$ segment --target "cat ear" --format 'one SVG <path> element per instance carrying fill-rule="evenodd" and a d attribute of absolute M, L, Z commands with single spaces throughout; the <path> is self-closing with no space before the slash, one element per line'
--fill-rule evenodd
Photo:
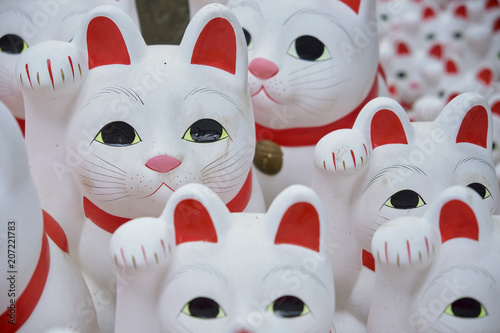
<path fill-rule="evenodd" d="M 176 191 L 169 200 L 162 215 L 162 219 L 168 222 L 168 226 L 175 234 L 175 244 L 177 245 L 188 242 L 195 242 L 199 241 L 206 242 L 217 243 L 221 232 L 225 224 L 229 223 L 230 216 L 227 208 L 219 197 L 215 193 L 205 186 L 198 184 L 188 184 Z"/>
<path fill-rule="evenodd" d="M 437 16 L 436 11 L 433 7 L 429 6 L 427 6 L 423 8 L 422 14 L 422 18 L 425 22 L 425 20 L 435 19 Z"/>
<path fill-rule="evenodd" d="M 476 75 L 476 78 L 479 82 L 488 87 L 492 85 L 493 81 L 494 74 L 492 69 L 488 67 L 484 67 L 480 69 L 479 69 Z"/>
<path fill-rule="evenodd" d="M 401 41 L 397 41 L 395 44 L 396 48 L 396 55 L 403 56 L 409 56 L 411 55 L 411 51 L 410 48 L 406 42 Z"/>
<path fill-rule="evenodd" d="M 435 121 L 440 127 L 444 131 L 448 133 L 450 137 L 456 137 L 456 143 L 469 143 L 491 150 L 492 144 L 492 127 L 491 110 L 489 105 L 483 97 L 474 93 L 464 93 L 457 96 L 446 105 Z"/>
<path fill-rule="evenodd" d="M 445 63 L 445 71 L 446 73 L 451 75 L 455 75 L 459 74 L 459 68 L 456 62 L 452 59 L 447 59 Z"/>
<path fill-rule="evenodd" d="M 359 11 L 361 0 L 339 0 L 344 3 L 349 7 L 357 14 L 359 13 Z"/>
<path fill-rule="evenodd" d="M 112 6 L 100 6 L 89 12 L 84 26 L 87 27 L 75 35 L 74 42 L 80 45 L 87 50 L 88 60 L 88 67 L 91 69 L 102 66 L 119 64 L 120 65 L 129 65 L 143 55 L 146 45 L 139 29 L 129 15 L 123 11 Z"/>
<path fill-rule="evenodd" d="M 361 131 L 361 133 L 365 133 L 366 137 L 370 139 L 373 149 L 379 146 L 390 144 L 407 144 L 411 138 L 413 131 L 409 118 L 404 109 L 395 100 L 385 97 L 379 97 L 370 101 L 360 112 L 353 127 Z"/>
<path fill-rule="evenodd" d="M 443 53 L 443 48 L 441 44 L 437 43 L 438 44 L 434 44 L 429 50 L 428 53 L 431 58 L 442 59 Z"/>
<path fill-rule="evenodd" d="M 273 239 L 275 245 L 286 244 L 300 246 L 318 252 L 323 252 L 327 234 L 327 222 L 322 204 L 317 196 L 312 189 L 302 185 L 292 185 L 284 190 L 275 198 L 270 207 L 266 216 L 267 231 L 269 235 L 269 239 Z"/>
<path fill-rule="evenodd" d="M 454 12 L 454 16 L 461 19 L 467 19 L 468 17 L 468 13 L 467 8 L 465 5 L 461 5 L 456 8 L 455 8 Z"/>
<path fill-rule="evenodd" d="M 190 22 L 187 28 L 180 45 L 182 50 L 192 65 L 199 65 L 217 68 L 231 74 L 243 77 L 246 83 L 248 68 L 248 60 L 246 42 L 241 27 L 231 11 L 222 5 L 214 4 L 210 4 L 199 10 Z"/>

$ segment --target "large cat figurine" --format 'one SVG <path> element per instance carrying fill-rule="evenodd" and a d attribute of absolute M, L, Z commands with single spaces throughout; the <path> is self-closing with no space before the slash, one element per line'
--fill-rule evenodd
<path fill-rule="evenodd" d="M 223 333 L 236 333 L 249 332 L 272 333 L 280 332 L 299 333 L 313 332 L 324 333 L 335 332 L 332 323 L 335 306 L 334 284 L 331 266 L 326 253 L 327 245 L 326 240 L 328 224 L 324 214 L 324 209 L 315 193 L 308 187 L 297 185 L 287 188 L 274 200 L 267 213 L 231 213 L 218 196 L 208 188 L 199 184 L 188 184 L 174 193 L 159 218 L 141 218 L 128 222 L 116 231 L 110 243 L 111 253 L 117 265 L 126 270 L 127 282 L 119 291 L 117 299 L 116 332 Z"/>
<path fill-rule="evenodd" d="M 313 167 L 313 148 L 322 136 L 338 128 L 350 128 L 363 105 L 371 99 L 379 95 L 381 85 L 378 81 L 378 36 L 374 0 L 349 1 L 335 0 L 294 1 L 284 0 L 231 0 L 222 2 L 233 11 L 243 27 L 247 41 L 249 58 L 249 86 L 255 117 L 258 143 L 254 160 L 267 204 L 286 186 L 296 183 L 310 185 Z M 197 1 L 191 1 L 191 10 L 196 11 Z"/>
<path fill-rule="evenodd" d="M 327 214 L 330 221 L 332 264 L 336 281 L 337 309 L 336 325 L 338 330 L 357 331 L 367 331 L 365 327 L 373 284 L 373 271 L 376 267 L 373 256 L 370 252 L 372 236 L 377 229 L 390 219 L 405 215 L 421 216 L 440 191 L 452 185 L 470 186 L 482 196 L 491 214 L 498 212 L 499 200 L 499 189 L 492 159 L 492 117 L 489 105 L 482 96 L 472 93 L 460 95 L 448 103 L 436 119 L 431 122 L 410 122 L 406 111 L 394 100 L 382 97 L 370 101 L 360 113 L 352 129 L 337 130 L 322 138 L 315 149 L 315 170 L 312 186 L 327 208 Z"/>
<path fill-rule="evenodd" d="M 113 264 L 105 254 L 111 235 L 117 227 L 130 219 L 145 216 L 159 216 L 172 193 L 185 183 L 203 183 L 219 195 L 231 211 L 265 211 L 264 203 L 256 178 L 252 176 L 252 163 L 255 147 L 254 119 L 247 87 L 248 62 L 246 46 L 242 30 L 232 13 L 221 5 L 212 5 L 203 10 L 190 22 L 180 45 L 165 45 L 147 46 L 138 30 L 126 13 L 109 6 L 99 7 L 89 13 L 82 26 L 70 43 L 56 41 L 41 43 L 23 53 L 17 65 L 17 78 L 23 90 L 26 112 L 26 140 L 31 168 L 42 197 L 42 206 L 60 221 L 72 221 L 62 224 L 70 238 L 71 250 L 87 280 L 96 302 L 96 310 L 107 320 L 105 332 L 113 328 L 115 289 Z"/>
<path fill-rule="evenodd" d="M 454 186 L 443 191 L 430 205 L 423 217 L 404 216 L 390 221 L 376 231 L 372 241 L 372 251 L 377 259 L 377 267 L 373 300 L 371 306 L 367 332 L 405 332 L 412 333 L 435 332 L 497 332 L 500 327 L 500 265 L 500 216 L 490 214 L 490 209 L 481 198 L 468 188 L 460 186 Z"/>
<path fill-rule="evenodd" d="M 99 5 L 109 4 L 126 11 L 133 19 L 136 25 L 139 26 L 139 20 L 135 0 L 52 0 L 41 1 L 35 0 L 1 0 L 0 5 L 0 99 L 12 112 L 16 117 L 20 125 L 24 128 L 24 107 L 21 89 L 18 85 L 14 74 L 16 62 L 22 52 L 40 42 L 50 40 L 56 40 L 69 42 L 72 38 L 88 12 Z"/>
<path fill-rule="evenodd" d="M 70 330 L 71 332 L 94 333 L 99 332 L 95 311 L 88 288 L 80 272 L 68 252 L 68 243 L 64 233 L 58 223 L 46 212 L 42 211 L 36 188 L 28 168 L 28 161 L 22 135 L 11 112 L 0 101 L 0 152 L 2 156 L 0 160 L 0 247 L 2 278 L 0 282 L 0 331 L 4 333 L 19 332 L 50 332 L 54 329 Z"/>

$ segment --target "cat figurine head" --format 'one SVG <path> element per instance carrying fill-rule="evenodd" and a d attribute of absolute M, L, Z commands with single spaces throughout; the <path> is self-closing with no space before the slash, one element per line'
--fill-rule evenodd
<path fill-rule="evenodd" d="M 138 14 L 134 0 L 97 0 L 83 1 L 53 0 L 45 1 L 25 0 L 21 1 L 9 0 L 3 0 L 0 4 L 0 98 L 18 119 L 24 120 L 24 107 L 21 89 L 17 85 L 14 73 L 15 65 L 21 53 L 38 43 L 49 40 L 56 40 L 69 42 L 73 37 L 84 17 L 92 8 L 106 4 L 112 5 L 125 11 L 133 18 L 135 25 L 139 26 Z"/>
<path fill-rule="evenodd" d="M 372 243 L 372 249 L 377 261 L 376 279 L 367 332 L 378 332 L 388 330 L 412 332 L 470 332 L 474 331 L 493 332 L 498 330 L 500 307 L 498 300 L 500 296 L 500 268 L 498 264 L 500 257 L 500 216 L 491 214 L 490 209 L 481 197 L 475 194 L 472 189 L 461 186 L 453 186 L 441 192 L 436 198 L 422 217 L 399 217 L 388 222 L 376 231 Z"/>
<path fill-rule="evenodd" d="M 143 218 L 127 222 L 115 232 L 111 241 L 111 251 L 118 266 L 129 267 L 127 273 L 133 282 L 118 293 L 117 329 L 121 332 L 134 332 L 146 326 L 148 332 L 190 333 L 205 332 L 255 333 L 278 332 L 334 332 L 332 321 L 335 308 L 333 278 L 326 250 L 327 224 L 320 201 L 311 189 L 301 185 L 291 186 L 277 196 L 266 213 L 231 213 L 220 199 L 210 189 L 199 184 L 188 184 L 175 192 L 159 219 Z M 139 316 L 136 310 L 138 305 L 143 311 Z M 127 306 L 134 298 L 134 307 Z"/>

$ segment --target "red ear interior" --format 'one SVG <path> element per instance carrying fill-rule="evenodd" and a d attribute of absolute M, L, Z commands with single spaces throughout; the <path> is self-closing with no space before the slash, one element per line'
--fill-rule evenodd
<path fill-rule="evenodd" d="M 429 51 L 429 55 L 435 57 L 435 58 L 440 59 L 442 58 L 443 50 L 442 46 L 439 44 L 435 44 Z"/>
<path fill-rule="evenodd" d="M 487 10 L 494 9 L 500 7 L 500 2 L 499 4 L 498 0 L 488 0 L 485 6 L 486 11 Z"/>
<path fill-rule="evenodd" d="M 174 223 L 176 238 L 176 245 L 187 242 L 202 241 L 217 243 L 217 236 L 215 228 L 211 218 L 205 207 L 198 201 L 191 199 L 187 199 L 180 202 L 176 207 L 174 213 Z"/>
<path fill-rule="evenodd" d="M 447 59 L 445 69 L 446 67 L 446 72 L 449 74 L 458 74 L 459 72 L 458 66 L 456 64 L 453 60 L 448 60 Z"/>
<path fill-rule="evenodd" d="M 348 6 L 357 14 L 359 13 L 359 9 L 361 0 L 342 0 L 340 1 L 344 3 Z"/>
<path fill-rule="evenodd" d="M 467 238 L 478 241 L 479 237 L 479 228 L 476 217 L 472 209 L 465 203 L 459 200 L 452 200 L 444 205 L 441 210 L 439 220 L 439 226 L 441 234 L 442 243 L 455 238 Z"/>
<path fill-rule="evenodd" d="M 89 23 L 87 30 L 87 38 L 88 60 L 89 69 L 105 65 L 118 64 L 130 65 L 130 59 L 126 44 L 120 30 L 112 20 L 106 17 L 94 17 Z"/>
<path fill-rule="evenodd" d="M 468 111 L 463 120 L 457 136 L 456 143 L 464 142 L 478 145 L 484 148 L 487 148 L 488 122 L 488 115 L 486 109 L 482 106 L 478 105 L 473 107 Z"/>
<path fill-rule="evenodd" d="M 233 28 L 227 20 L 222 18 L 215 18 L 208 22 L 200 34 L 194 48 L 191 60 L 191 64 L 204 65 L 221 69 L 235 75 L 236 69 L 236 61 L 237 57 L 236 38 Z"/>
<path fill-rule="evenodd" d="M 318 214 L 315 208 L 310 203 L 300 202 L 290 206 L 283 216 L 276 234 L 275 240 L 275 244 L 289 244 L 304 247 L 319 252 L 320 248 L 320 223 Z"/>
<path fill-rule="evenodd" d="M 457 7 L 454 13 L 456 17 L 463 18 L 463 19 L 467 19 L 467 10 L 466 6 L 462 5 L 458 7 Z"/>
<path fill-rule="evenodd" d="M 493 71 L 489 68 L 484 68 L 478 72 L 476 77 L 478 80 L 478 81 L 487 86 L 489 86 L 492 84 L 493 80 Z"/>
<path fill-rule="evenodd" d="M 410 55 L 411 53 L 411 52 L 407 44 L 403 42 L 397 42 L 396 45 L 396 54 L 399 55 Z"/>
<path fill-rule="evenodd" d="M 397 115 L 393 112 L 384 108 L 383 110 L 380 110 L 373 116 L 371 124 L 371 139 L 373 148 L 384 145 L 389 144 L 408 144 L 406 134 L 403 126 L 400 120 Z"/>
<path fill-rule="evenodd" d="M 498 116 L 500 116 L 500 100 L 493 102 L 491 105 L 492 114 L 494 114 Z"/>
<path fill-rule="evenodd" d="M 494 23 L 493 28 L 493 32 L 495 33 L 500 31 L 500 18 L 497 18 L 495 22 Z"/>
<path fill-rule="evenodd" d="M 431 19 L 436 17 L 436 14 L 433 8 L 429 7 L 425 7 L 423 11 L 423 12 L 422 16 L 424 20 Z"/>

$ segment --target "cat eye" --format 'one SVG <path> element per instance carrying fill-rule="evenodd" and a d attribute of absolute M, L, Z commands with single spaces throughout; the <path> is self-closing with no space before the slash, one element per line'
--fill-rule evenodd
<path fill-rule="evenodd" d="M 434 40 L 435 36 L 435 35 L 434 33 L 430 33 L 426 35 L 425 38 L 430 41 L 433 40 Z"/>
<path fill-rule="evenodd" d="M 266 310 L 271 312 L 280 317 L 287 318 L 293 318 L 305 315 L 311 312 L 310 310 L 304 302 L 300 299 L 294 296 L 283 296 L 277 299 L 268 306 Z"/>
<path fill-rule="evenodd" d="M 396 74 L 396 78 L 400 79 L 402 80 L 407 78 L 407 73 L 404 71 L 398 71 Z"/>
<path fill-rule="evenodd" d="M 218 122 L 212 119 L 200 119 L 191 125 L 189 129 L 185 133 L 182 139 L 192 142 L 199 143 L 210 143 L 220 141 L 225 139 L 229 137 L 226 131 L 222 125 Z"/>
<path fill-rule="evenodd" d="M 480 195 L 482 199 L 485 199 L 491 196 L 491 194 L 487 188 L 482 184 L 478 183 L 472 183 L 468 185 L 467 186 L 471 188 L 475 191 Z"/>
<path fill-rule="evenodd" d="M 250 34 L 246 29 L 242 28 L 245 38 L 247 46 L 248 51 L 249 50 L 253 49 L 253 40 Z"/>
<path fill-rule="evenodd" d="M 448 305 L 444 311 L 445 314 L 456 317 L 463 318 L 480 318 L 484 317 L 488 315 L 486 310 L 484 306 L 478 301 L 472 298 L 467 297 L 461 298 L 456 300 L 452 303 Z"/>
<path fill-rule="evenodd" d="M 426 204 L 420 195 L 412 190 L 406 189 L 397 192 L 390 197 L 383 205 L 396 209 L 411 209 L 418 208 Z"/>
<path fill-rule="evenodd" d="M 125 122 L 121 121 L 115 121 L 110 123 L 109 123 L 102 128 L 94 139 L 96 141 L 100 143 L 112 146 L 120 147 L 129 146 L 137 143 L 141 141 L 140 137 L 132 126 Z"/>
<path fill-rule="evenodd" d="M 222 309 L 217 302 L 209 298 L 203 297 L 198 297 L 188 302 L 183 308 L 181 312 L 192 317 L 203 319 L 214 319 L 221 318 L 226 316 L 225 312 Z"/>
<path fill-rule="evenodd" d="M 11 54 L 19 54 L 25 51 L 28 47 L 27 43 L 22 38 L 17 35 L 13 34 L 6 34 L 0 38 L 0 52 L 3 52 Z"/>
<path fill-rule="evenodd" d="M 385 14 L 381 14 L 380 17 L 381 20 L 384 21 L 384 22 L 389 20 L 389 15 L 388 15 L 384 13 Z"/>
<path fill-rule="evenodd" d="M 452 35 L 453 38 L 459 40 L 460 38 L 461 40 L 463 36 L 462 32 L 458 31 L 456 33 L 455 31 Z"/>
<path fill-rule="evenodd" d="M 326 60 L 331 58 L 330 53 L 324 44 L 320 40 L 315 37 L 309 35 L 305 35 L 299 37 L 293 41 L 289 48 L 287 53 L 293 57 L 299 59 L 310 61 L 321 61 Z"/>

